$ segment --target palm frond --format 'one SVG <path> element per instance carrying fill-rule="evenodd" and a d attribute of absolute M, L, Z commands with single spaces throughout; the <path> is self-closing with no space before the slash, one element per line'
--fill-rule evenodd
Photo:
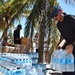
<path fill-rule="evenodd" d="M 74 5 L 75 5 L 75 0 L 64 0 L 67 4 Z"/>

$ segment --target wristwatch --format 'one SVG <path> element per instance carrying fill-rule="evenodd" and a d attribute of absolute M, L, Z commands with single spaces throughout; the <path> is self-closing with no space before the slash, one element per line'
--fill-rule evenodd
<path fill-rule="evenodd" d="M 75 47 L 75 42 L 72 43 L 73 47 Z"/>

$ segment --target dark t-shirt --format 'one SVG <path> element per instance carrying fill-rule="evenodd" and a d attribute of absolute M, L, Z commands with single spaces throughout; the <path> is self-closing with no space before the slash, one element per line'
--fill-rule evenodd
<path fill-rule="evenodd" d="M 58 22 L 57 24 L 57 28 L 58 28 L 61 34 L 66 41 L 66 42 L 65 46 L 69 44 L 72 44 L 75 40 L 75 17 L 72 15 L 66 15 L 65 14 L 64 19 L 62 22 Z M 75 51 L 74 53 L 75 49 L 73 52 L 74 56 L 75 55 Z"/>
<path fill-rule="evenodd" d="M 21 44 L 21 38 L 20 40 L 16 40 L 16 38 L 20 38 L 20 30 L 18 29 L 17 28 L 14 32 L 14 44 Z"/>

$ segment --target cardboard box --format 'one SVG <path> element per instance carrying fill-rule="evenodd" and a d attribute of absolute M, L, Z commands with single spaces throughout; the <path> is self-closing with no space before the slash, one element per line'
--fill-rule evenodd
<path fill-rule="evenodd" d="M 26 44 L 30 43 L 30 38 L 26 37 L 22 38 L 21 41 L 22 45 L 28 45 Z"/>

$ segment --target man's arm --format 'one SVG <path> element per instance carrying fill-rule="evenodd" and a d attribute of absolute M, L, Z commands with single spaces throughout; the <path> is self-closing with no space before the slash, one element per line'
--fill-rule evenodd
<path fill-rule="evenodd" d="M 62 35 L 61 34 L 60 39 L 56 47 L 56 49 L 61 49 L 64 45 L 66 42 Z"/>

